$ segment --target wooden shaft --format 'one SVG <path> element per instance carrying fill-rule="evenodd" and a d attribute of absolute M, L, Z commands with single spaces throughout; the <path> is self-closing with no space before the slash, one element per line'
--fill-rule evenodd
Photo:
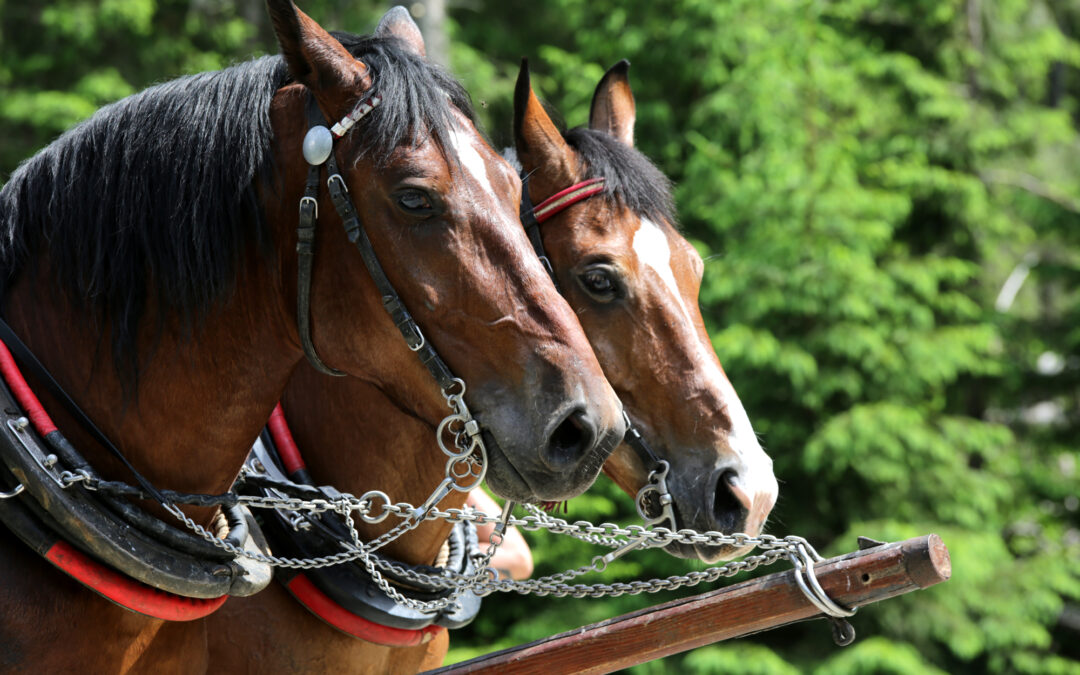
<path fill-rule="evenodd" d="M 468 673 L 605 673 L 717 642 L 771 629 L 820 614 L 795 585 L 793 569 L 694 596 L 670 602 L 433 671 L 441 675 Z M 901 542 L 879 545 L 823 561 L 814 568 L 823 590 L 836 602 L 851 609 L 944 582 L 951 576 L 950 558 L 944 543 L 935 533 Z"/>

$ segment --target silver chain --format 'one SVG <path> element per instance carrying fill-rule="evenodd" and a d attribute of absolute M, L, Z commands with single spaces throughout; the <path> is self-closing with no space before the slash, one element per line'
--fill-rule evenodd
<path fill-rule="evenodd" d="M 273 566 L 309 570 L 358 560 L 382 591 L 398 604 L 423 612 L 436 612 L 455 605 L 465 591 L 484 597 L 498 591 L 561 597 L 613 597 L 661 592 L 711 582 L 787 558 L 794 564 L 798 587 L 818 609 L 828 616 L 845 617 L 855 613 L 831 601 L 816 579 L 813 566 L 823 559 L 804 538 L 681 529 L 675 531 L 658 525 L 667 517 L 650 518 L 643 511 L 644 492 L 653 491 L 666 496 L 666 461 L 658 474 L 655 470 L 635 501 L 646 525 L 619 526 L 613 523 L 570 522 L 550 515 L 532 505 L 523 505 L 529 514 L 522 518 L 511 515 L 515 504 L 508 501 L 498 517 L 469 508 L 437 509 L 438 503 L 452 491 L 466 493 L 479 486 L 485 478 L 488 460 L 480 429 L 464 401 L 465 383 L 458 378 L 442 392 L 451 411 L 437 426 L 436 441 L 447 459 L 443 479 L 419 507 L 408 503 L 392 503 L 386 492 L 370 491 L 358 498 L 348 493 L 307 499 L 297 497 L 238 495 L 238 503 L 248 507 L 317 514 L 332 511 L 341 516 L 350 533 L 348 541 L 339 541 L 342 551 L 321 557 L 295 558 L 269 555 L 230 544 L 188 517 L 174 504 L 161 505 L 201 538 L 232 555 L 245 557 Z M 468 575 L 444 569 L 439 575 L 425 574 L 373 555 L 376 551 L 427 521 L 455 523 L 496 524 L 487 552 L 474 558 L 475 572 Z M 612 549 L 608 554 L 595 556 L 589 564 L 540 578 L 519 581 L 504 579 L 489 565 L 509 526 L 573 537 L 587 543 Z M 666 546 L 673 543 L 714 547 L 757 548 L 763 552 L 721 565 L 666 578 L 608 584 L 567 584 L 582 575 L 603 572 L 612 561 L 636 549 Z M 383 573 L 452 592 L 446 597 L 424 602 L 402 595 Z M 370 542 L 362 541 L 352 513 L 356 512 L 365 523 L 378 524 L 393 514 L 402 521 Z M 93 478 L 83 470 L 61 474 L 61 486 L 66 489 L 80 483 L 93 490 Z M 11 493 L 0 494 L 0 498 L 10 498 L 22 491 L 17 488 Z M 669 505 L 661 503 L 667 516 L 674 522 Z"/>

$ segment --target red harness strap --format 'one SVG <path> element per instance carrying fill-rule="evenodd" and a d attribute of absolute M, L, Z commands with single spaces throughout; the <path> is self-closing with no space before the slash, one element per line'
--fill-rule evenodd
<path fill-rule="evenodd" d="M 578 202 L 604 191 L 604 178 L 594 178 L 573 185 L 549 197 L 536 206 L 533 211 L 537 222 L 541 223 L 552 217 L 559 212 Z"/>
<path fill-rule="evenodd" d="M 150 617 L 170 621 L 190 621 L 206 617 L 222 606 L 227 599 L 228 595 L 210 599 L 189 598 L 172 594 L 141 583 L 102 565 L 63 540 L 59 540 L 44 554 L 47 560 L 94 592 L 124 608 Z"/>
<path fill-rule="evenodd" d="M 171 621 L 189 621 L 202 618 L 212 613 L 224 604 L 228 596 L 206 599 L 184 597 L 157 589 L 122 574 L 88 556 L 57 536 L 54 542 L 43 554 L 52 564 L 96 593 L 126 609 L 151 617 Z M 0 374 L 41 437 L 57 432 L 57 428 L 25 380 L 6 345 L 0 340 Z"/>
<path fill-rule="evenodd" d="M 433 625 L 420 629 L 400 629 L 379 624 L 349 612 L 327 596 L 302 574 L 297 574 L 287 585 L 287 589 L 301 604 L 318 617 L 335 628 L 352 636 L 376 644 L 395 647 L 409 647 L 427 643 L 447 629 L 443 626 Z"/>
<path fill-rule="evenodd" d="M 286 421 L 282 407 L 279 402 L 272 412 L 268 422 L 268 426 L 279 456 L 287 474 L 291 477 L 297 472 L 306 470 L 306 465 L 300 453 Z"/>

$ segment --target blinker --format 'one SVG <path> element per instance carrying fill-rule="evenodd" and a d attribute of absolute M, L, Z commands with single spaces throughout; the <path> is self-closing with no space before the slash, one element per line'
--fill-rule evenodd
<path fill-rule="evenodd" d="M 334 138 L 329 129 L 321 125 L 317 125 L 310 128 L 303 141 L 303 156 L 308 163 L 313 166 L 320 166 L 328 159 L 332 150 Z"/>

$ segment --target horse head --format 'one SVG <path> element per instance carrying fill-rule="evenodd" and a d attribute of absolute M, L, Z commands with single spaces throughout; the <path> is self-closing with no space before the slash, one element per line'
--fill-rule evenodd
<path fill-rule="evenodd" d="M 523 64 L 516 87 L 514 128 L 517 156 L 529 178 L 528 187 L 533 204 L 585 179 L 603 179 L 603 198 L 582 200 L 545 222 L 540 233 L 563 294 L 575 310 L 610 382 L 624 403 L 628 415 L 660 457 L 671 464 L 666 483 L 673 497 L 676 522 L 670 526 L 759 534 L 778 494 L 771 460 L 760 445 L 747 416 L 712 347 L 697 301 L 704 265 L 696 250 L 676 229 L 669 182 L 633 145 L 635 103 L 627 77 L 628 61 L 612 66 L 598 85 L 591 106 L 589 127 L 560 134 L 531 89 L 527 64 Z M 649 468 L 624 444 L 605 465 L 605 471 L 624 490 L 633 495 L 648 482 Z M 677 555 L 713 561 L 745 552 L 735 549 L 673 544 L 667 549 Z"/>
<path fill-rule="evenodd" d="M 467 95 L 453 79 L 425 60 L 421 34 L 402 8 L 389 12 L 374 35 L 344 46 L 287 0 L 267 2 L 283 54 L 295 82 L 281 89 L 273 101 L 272 118 L 278 141 L 274 159 L 281 175 L 277 189 L 266 190 L 267 210 L 275 231 L 295 239 L 296 213 L 308 169 L 301 160 L 301 142 L 309 128 L 309 98 L 315 102 L 317 120 L 340 121 L 333 152 L 344 185 L 389 281 L 422 330 L 416 342 L 434 344 L 452 372 L 468 384 L 465 399 L 483 427 L 489 456 L 488 482 L 499 495 L 521 501 L 565 498 L 587 489 L 624 432 L 620 408 L 571 309 L 561 300 L 520 230 L 517 209 L 521 186 L 515 171 L 480 137 L 472 121 Z M 446 414 L 445 400 L 382 308 L 387 296 L 364 269 L 361 255 L 348 238 L 325 187 L 318 198 L 319 225 L 310 284 L 311 344 L 326 366 L 394 391 L 403 405 L 434 425 Z M 290 279 L 297 265 L 291 257 L 280 261 Z M 357 326 L 356 316 L 374 317 L 369 325 Z"/>

